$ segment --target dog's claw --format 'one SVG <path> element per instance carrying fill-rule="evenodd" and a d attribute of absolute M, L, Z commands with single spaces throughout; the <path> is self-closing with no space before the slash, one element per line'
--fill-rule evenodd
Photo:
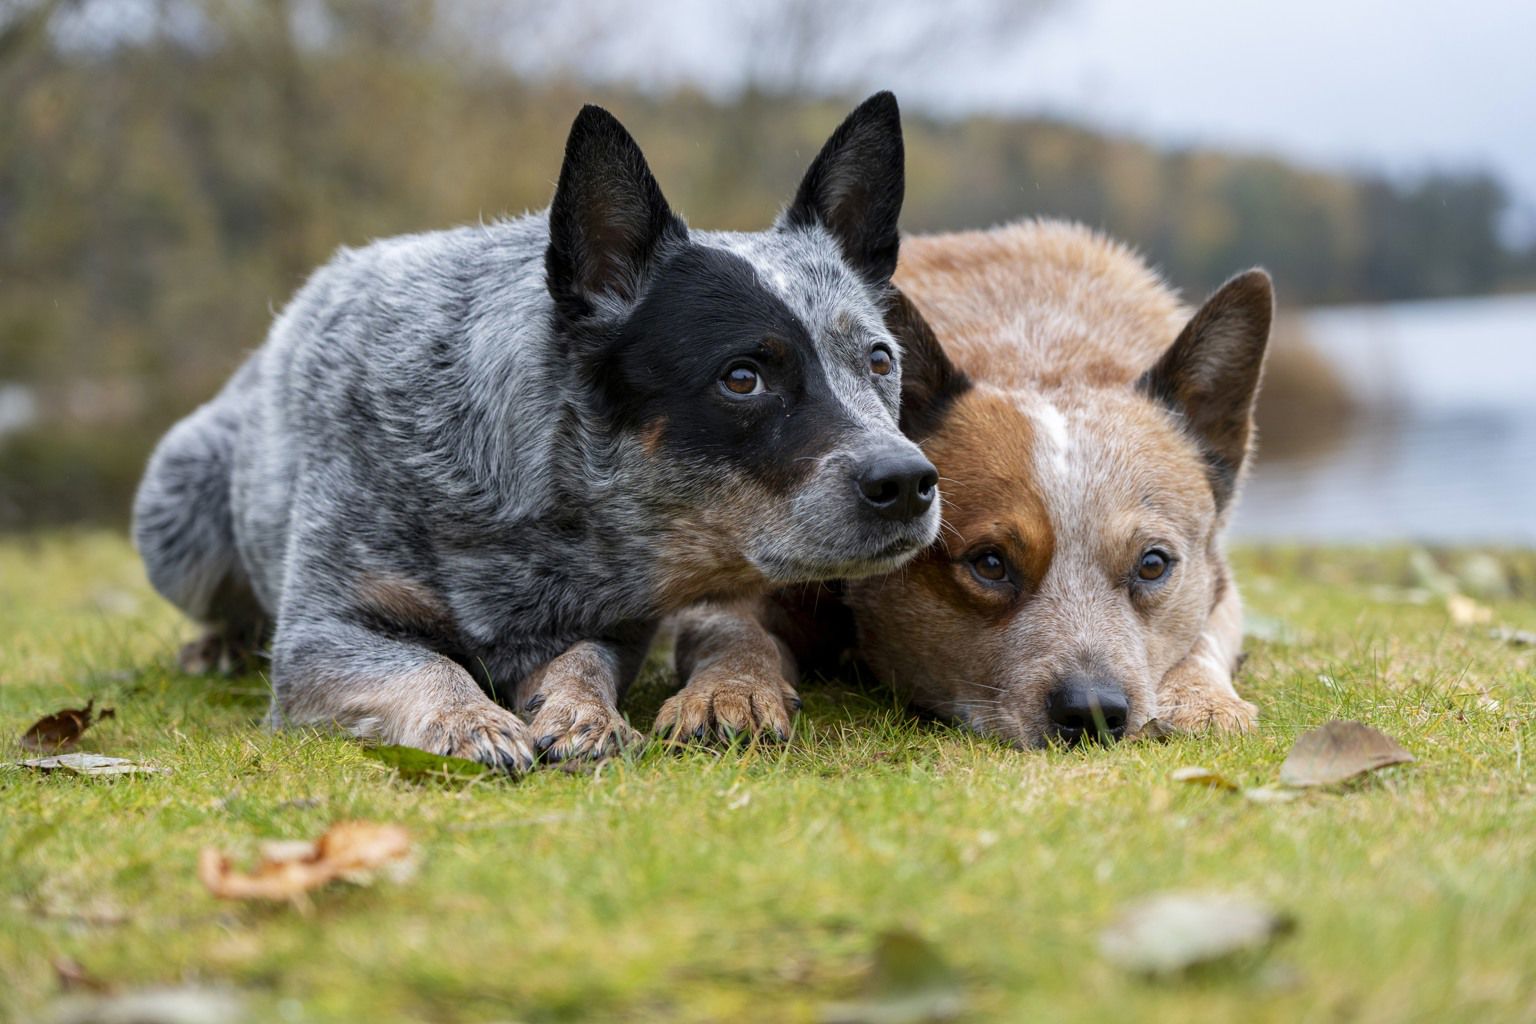
<path fill-rule="evenodd" d="M 464 758 L 515 774 L 530 769 L 536 756 L 526 726 L 514 714 L 486 700 L 483 705 L 474 704 L 443 710 L 436 715 L 420 739 L 423 748 L 442 755 Z"/>
<path fill-rule="evenodd" d="M 559 695 L 547 703 L 533 719 L 532 727 L 538 738 L 536 745 L 541 760 L 552 763 L 581 758 L 603 758 L 616 753 L 639 736 L 613 707 L 595 699 L 588 700 Z"/>
<path fill-rule="evenodd" d="M 769 742 L 784 742 L 788 739 L 791 717 L 800 707 L 798 696 L 777 674 L 743 676 L 712 672 L 695 676 L 682 691 L 667 700 L 658 714 L 653 730 L 657 735 L 681 738 L 691 742 L 714 741 L 730 746 L 754 737 Z"/>

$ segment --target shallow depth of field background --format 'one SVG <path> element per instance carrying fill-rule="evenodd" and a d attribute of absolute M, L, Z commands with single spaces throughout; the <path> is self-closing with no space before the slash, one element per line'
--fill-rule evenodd
<path fill-rule="evenodd" d="M 250 1022 L 920 1021 L 945 1017 L 882 985 L 881 936 L 912 935 L 946 965 L 938 987 L 974 1021 L 1536 1021 L 1536 775 L 1536 60 L 1536 3 L 1372 0 L 780 0 L 0 0 L 0 1020 L 124 1020 L 125 1002 L 164 986 L 204 1001 L 201 1019 L 229 1023 L 206 997 L 236 1000 Z M 911 714 L 871 679 L 808 680 L 791 743 L 676 752 L 658 743 L 587 772 L 540 770 L 518 779 L 403 772 L 348 737 L 264 728 L 266 667 L 211 681 L 176 670 L 174 653 L 196 628 L 151 591 L 124 532 L 131 492 L 155 438 L 220 386 L 309 272 L 339 246 L 541 208 L 550 199 L 569 122 L 584 101 L 605 103 L 635 132 L 673 205 L 701 227 L 763 228 L 850 105 L 879 87 L 898 93 L 908 135 L 907 231 L 971 228 L 1031 215 L 1077 218 L 1137 245 L 1191 301 L 1251 264 L 1271 269 L 1284 304 L 1260 409 L 1262 451 L 1235 521 L 1234 563 L 1249 613 L 1240 690 L 1262 709 L 1252 734 L 1025 752 Z M 311 838 L 346 818 L 401 824 L 417 843 L 421 871 L 406 883 L 325 889 L 300 905 L 224 904 L 197 882 L 198 851 L 214 846 L 247 865 L 263 840 Z M 1132 901 L 1167 889 L 1246 893 L 1295 918 L 1295 932 L 1264 953 L 1157 981 L 1119 969 L 1100 954 L 1099 933 Z M 1297 736 L 1331 718 L 1363 721 L 1396 737 L 1418 760 L 1282 804 L 1177 781 L 1176 769 L 1202 765 L 1245 787 L 1268 788 Z M 81 750 L 142 760 L 170 773 L 92 779 L 17 767 L 29 722 L 90 700 L 116 714 L 86 733 Z M 624 705 L 644 730 L 675 680 L 659 654 Z"/>
<path fill-rule="evenodd" d="M 548 202 L 568 122 L 584 100 L 608 104 L 639 137 L 672 203 L 699 226 L 753 228 L 767 224 L 821 140 L 856 98 L 889 87 L 903 100 L 908 134 L 907 231 L 975 227 L 1033 214 L 1081 219 L 1138 245 L 1192 301 L 1234 271 L 1259 263 L 1273 271 L 1286 309 L 1261 410 L 1264 450 L 1235 530 L 1244 538 L 1536 543 L 1536 475 L 1516 471 L 1536 454 L 1536 141 L 1536 75 L 1519 51 L 1536 31 L 1530 10 L 1483 0 L 1456 5 L 1269 3 L 1237 7 L 1198 0 L 1151 5 L 1115 0 L 703 4 L 700 0 L 601 0 L 573 5 L 487 0 L 0 0 L 0 530 L 83 522 L 120 526 L 142 462 L 158 433 L 216 390 L 309 271 L 338 246 L 537 208 Z"/>

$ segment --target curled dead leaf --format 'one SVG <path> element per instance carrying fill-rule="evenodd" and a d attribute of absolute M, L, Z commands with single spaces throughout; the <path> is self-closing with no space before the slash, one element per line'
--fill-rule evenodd
<path fill-rule="evenodd" d="M 1105 957 L 1125 969 L 1146 974 L 1167 975 L 1248 950 L 1261 948 L 1293 926 L 1291 918 L 1258 901 L 1223 893 L 1163 893 L 1128 906 L 1100 936 L 1100 947 Z"/>
<path fill-rule="evenodd" d="M 1389 736 L 1360 722 L 1334 720 L 1301 734 L 1280 769 L 1280 782 L 1295 787 L 1327 786 L 1394 764 L 1414 762 L 1415 757 Z"/>
<path fill-rule="evenodd" d="M 115 709 L 109 708 L 102 710 L 98 715 L 94 710 L 94 697 L 83 708 L 66 708 L 37 720 L 23 735 L 20 741 L 22 747 L 28 750 L 45 753 L 62 753 L 77 745 L 83 733 L 95 723 L 115 716 Z"/>
<path fill-rule="evenodd" d="M 412 846 L 409 833 L 400 826 L 356 821 L 337 823 L 315 841 L 273 841 L 261 845 L 260 861 L 254 871 L 245 874 L 234 869 L 229 858 L 213 847 L 205 848 L 198 857 L 198 877 L 213 896 L 225 899 L 290 900 L 339 878 L 361 885 L 371 880 L 376 872 L 387 871 L 398 877 L 410 869 Z"/>

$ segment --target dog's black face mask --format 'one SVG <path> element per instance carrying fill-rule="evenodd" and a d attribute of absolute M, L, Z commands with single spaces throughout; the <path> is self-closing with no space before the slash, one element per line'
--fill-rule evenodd
<path fill-rule="evenodd" d="M 894 101 L 885 94 L 867 101 L 840 127 L 808 171 L 792 205 L 773 229 L 755 234 L 690 232 L 671 211 L 632 138 L 609 115 L 590 107 L 576 120 L 551 212 L 547 273 L 559 331 L 596 414 L 617 434 L 636 437 L 682 507 L 704 502 L 734 509 L 724 538 L 773 579 L 859 574 L 901 560 L 937 529 L 936 473 L 895 424 L 900 398 L 899 347 L 884 324 L 901 198 L 900 125 Z"/>

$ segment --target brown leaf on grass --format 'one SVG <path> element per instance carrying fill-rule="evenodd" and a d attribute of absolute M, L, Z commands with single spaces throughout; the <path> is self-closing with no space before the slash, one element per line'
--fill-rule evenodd
<path fill-rule="evenodd" d="M 85 753 L 71 753 L 56 756 L 17 762 L 20 766 L 43 771 L 65 770 L 77 774 L 93 776 L 135 774 L 169 774 L 169 769 L 136 762 L 128 759 Z"/>
<path fill-rule="evenodd" d="M 115 709 L 105 709 L 98 714 L 94 713 L 94 697 L 83 708 L 67 708 L 39 719 L 22 735 L 20 742 L 22 747 L 35 752 L 50 753 L 60 753 L 71 749 L 77 745 L 83 733 L 94 723 L 115 716 Z"/>
<path fill-rule="evenodd" d="M 339 822 L 314 841 L 275 841 L 262 844 L 259 865 L 249 874 L 236 871 L 228 858 L 215 848 L 204 848 L 198 860 L 198 877 L 213 895 L 222 899 L 289 900 L 337 879 L 366 884 L 380 870 L 398 873 L 409 868 L 412 845 L 409 833 L 400 826 L 365 822 Z"/>
<path fill-rule="evenodd" d="M 1416 761 L 1415 757 L 1389 736 L 1360 722 L 1334 720 L 1300 735 L 1279 771 L 1282 784 L 1297 787 L 1326 786 L 1345 781 L 1358 775 L 1391 765 Z"/>
<path fill-rule="evenodd" d="M 1100 936 L 1100 947 L 1105 957 L 1125 969 L 1145 974 L 1168 975 L 1247 950 L 1261 948 L 1293 926 L 1289 917 L 1260 902 L 1224 893 L 1163 893 L 1128 906 Z"/>
<path fill-rule="evenodd" d="M 1240 788 L 1225 776 L 1205 767 L 1190 766 L 1180 768 L 1173 771 L 1170 776 L 1173 781 L 1196 785 L 1202 785 L 1212 788 L 1235 792 Z"/>

